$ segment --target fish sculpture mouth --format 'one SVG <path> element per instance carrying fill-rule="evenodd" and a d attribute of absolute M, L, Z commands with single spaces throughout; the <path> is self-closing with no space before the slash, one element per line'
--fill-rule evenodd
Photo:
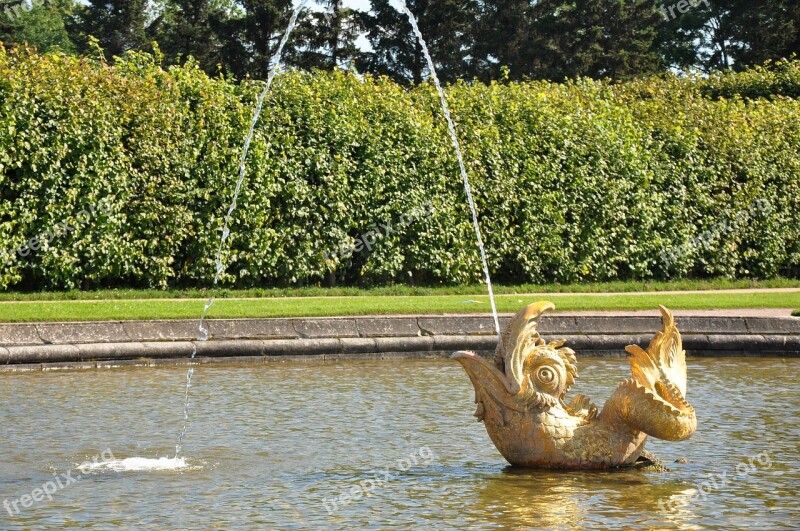
<path fill-rule="evenodd" d="M 478 420 L 483 421 L 492 440 L 503 455 L 512 465 L 546 468 L 606 468 L 633 464 L 642 455 L 647 435 L 674 441 L 689 439 L 696 429 L 696 412 L 686 400 L 686 374 L 685 353 L 672 313 L 662 306 L 662 329 L 655 336 L 646 350 L 634 345 L 626 347 L 633 377 L 622 382 L 600 411 L 586 396 L 578 395 L 568 404 L 564 399 L 578 376 L 575 352 L 565 346 L 564 340 L 546 342 L 538 333 L 538 320 L 546 311 L 555 309 L 555 305 L 547 300 L 527 306 L 515 316 L 503 332 L 493 359 L 485 359 L 472 352 L 457 352 L 451 356 L 463 366 L 474 386 Z"/>

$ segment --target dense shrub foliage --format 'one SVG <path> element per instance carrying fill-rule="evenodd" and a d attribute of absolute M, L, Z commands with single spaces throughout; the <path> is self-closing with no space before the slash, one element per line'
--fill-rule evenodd
<path fill-rule="evenodd" d="M 528 282 L 695 277 L 768 277 L 800 267 L 800 105 L 790 97 L 750 100 L 737 97 L 713 98 L 704 94 L 712 80 L 648 79 L 620 85 L 589 81 L 567 83 L 456 84 L 448 93 L 461 138 L 495 278 L 508 282 Z M 209 286 L 224 216 L 232 196 L 243 139 L 261 83 L 236 84 L 208 77 L 193 65 L 163 70 L 147 55 L 132 55 L 112 67 L 89 59 L 0 51 L 0 265 L 1 288 L 59 288 L 111 286 Z M 408 91 L 385 79 L 359 79 L 353 74 L 292 72 L 280 75 L 266 103 L 248 162 L 247 175 L 233 220 L 225 283 L 243 287 L 273 285 L 475 282 L 480 278 L 479 259 L 455 159 L 433 88 L 427 84 Z M 350 254 L 336 251 L 373 230 L 375 244 Z M 428 215 L 407 216 L 424 208 Z"/>
<path fill-rule="evenodd" d="M 714 74 L 702 85 L 702 92 L 713 98 L 739 98 L 751 99 L 764 98 L 771 99 L 777 96 L 784 96 L 794 98 L 800 98 L 800 61 L 781 60 L 774 63 L 769 63 L 741 72 L 728 71 Z"/>

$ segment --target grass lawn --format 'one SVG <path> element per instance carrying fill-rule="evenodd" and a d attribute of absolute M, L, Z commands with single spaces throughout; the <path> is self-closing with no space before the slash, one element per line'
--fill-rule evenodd
<path fill-rule="evenodd" d="M 362 295 L 354 296 L 241 299 L 218 299 L 208 315 L 212 318 L 231 318 L 341 316 L 379 314 L 487 313 L 491 311 L 486 295 Z M 500 312 L 515 312 L 531 302 L 544 299 L 552 300 L 560 311 L 590 310 L 626 310 L 655 309 L 661 304 L 674 309 L 800 308 L 800 292 L 773 292 L 769 293 L 708 293 L 701 296 L 694 294 L 667 294 L 629 293 L 601 295 L 552 294 L 542 295 L 500 295 L 496 298 Z M 160 319 L 198 319 L 205 299 L 162 300 L 120 299 L 113 300 L 63 300 L 11 302 L 0 302 L 0 322 L 123 320 Z"/>
<path fill-rule="evenodd" d="M 511 295 L 521 294 L 588 293 L 621 293 L 742 289 L 800 288 L 800 280 L 778 278 L 771 280 L 741 280 L 735 281 L 724 279 L 702 280 L 684 280 L 664 282 L 627 281 L 600 283 L 559 284 L 531 284 L 508 286 L 494 285 L 495 293 Z M 214 292 L 216 298 L 319 297 L 362 296 L 370 297 L 391 296 L 486 295 L 486 289 L 484 285 L 436 287 L 415 287 L 404 285 L 393 286 L 367 289 L 357 288 L 326 288 L 318 287 L 296 288 L 221 289 Z M 124 289 L 107 289 L 94 291 L 38 292 L 0 292 L 0 301 L 42 301 L 99 300 L 171 299 L 182 298 L 201 299 L 209 297 L 208 291 L 199 289 L 146 290 Z"/>

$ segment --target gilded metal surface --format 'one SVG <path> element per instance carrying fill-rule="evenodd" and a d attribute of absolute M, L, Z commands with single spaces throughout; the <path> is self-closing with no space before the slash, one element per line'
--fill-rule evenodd
<path fill-rule="evenodd" d="M 475 416 L 484 423 L 491 439 L 509 464 L 526 467 L 585 469 L 608 468 L 633 464 L 643 452 L 647 435 L 671 441 L 687 440 L 696 430 L 695 410 L 685 401 L 687 381 L 685 355 L 672 313 L 661 305 L 663 329 L 656 334 L 646 351 L 637 346 L 626 347 L 633 377 L 621 383 L 601 411 L 584 396 L 578 395 L 567 405 L 564 398 L 577 377 L 577 365 L 574 351 L 563 346 L 565 341 L 544 342 L 537 330 L 537 320 L 543 312 L 555 308 L 552 302 L 538 302 L 520 311 L 506 328 L 492 362 L 469 352 L 457 352 L 452 357 L 461 363 L 475 387 L 477 408 Z"/>

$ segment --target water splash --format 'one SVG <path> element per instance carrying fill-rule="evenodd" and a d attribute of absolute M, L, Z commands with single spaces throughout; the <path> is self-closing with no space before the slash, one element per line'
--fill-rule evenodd
<path fill-rule="evenodd" d="M 482 262 L 485 281 L 487 285 L 496 332 L 501 336 L 500 326 L 485 248 L 478 220 L 477 211 L 472 194 L 469 178 L 466 169 L 460 143 L 456 134 L 455 125 L 451 115 L 445 94 L 437 75 L 434 63 L 414 15 L 407 7 L 405 0 L 399 0 L 402 9 L 406 15 L 419 42 L 431 73 L 431 77 L 439 95 L 444 115 L 448 125 L 448 132 L 454 146 L 467 199 L 472 215 L 472 219 Z"/>
<path fill-rule="evenodd" d="M 137 457 L 118 459 L 100 462 L 88 462 L 80 465 L 76 468 L 85 473 L 91 472 L 108 471 L 122 472 L 155 471 L 168 471 L 183 470 L 191 467 L 184 458 L 171 458 L 163 457 L 156 459 Z"/>
<path fill-rule="evenodd" d="M 230 224 L 231 218 L 237 207 L 237 203 L 246 172 L 246 162 L 250 147 L 266 96 L 271 87 L 280 65 L 282 55 L 289 38 L 297 23 L 298 17 L 308 1 L 303 0 L 295 7 L 286 30 L 277 48 L 270 61 L 266 84 L 257 99 L 256 105 L 249 130 L 245 140 L 239 164 L 239 171 L 232 201 L 225 216 L 222 234 L 215 258 L 215 275 L 213 285 L 217 285 L 225 268 L 222 257 L 224 246 L 230 235 Z M 184 406 L 184 423 L 176 448 L 175 460 L 179 458 L 182 448 L 182 443 L 186 433 L 188 423 L 190 392 L 194 371 L 191 367 L 187 373 L 186 391 Z M 209 337 L 209 331 L 205 324 L 208 313 L 215 301 L 215 297 L 211 296 L 205 304 L 200 317 L 198 340 L 202 342 L 207 341 Z M 195 359 L 197 352 L 197 346 L 195 345 L 190 359 Z"/>

